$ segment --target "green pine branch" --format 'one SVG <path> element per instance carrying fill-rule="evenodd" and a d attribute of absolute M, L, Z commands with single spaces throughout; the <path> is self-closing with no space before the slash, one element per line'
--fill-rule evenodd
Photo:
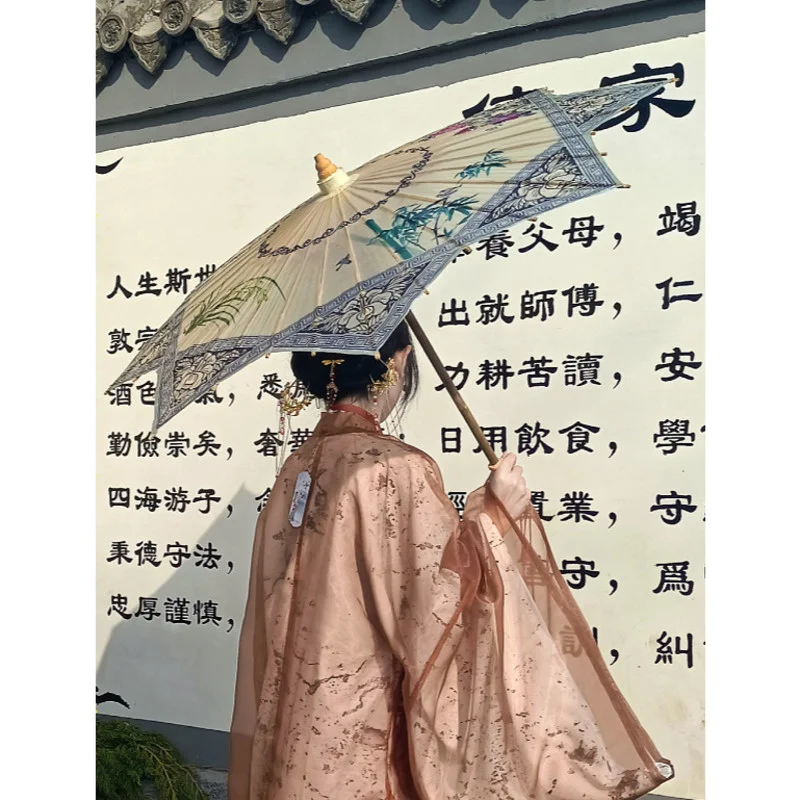
<path fill-rule="evenodd" d="M 154 784 L 159 800 L 209 800 L 199 784 L 191 767 L 185 764 L 177 750 L 161 735 L 144 731 L 125 721 L 102 721 L 98 719 L 96 725 L 96 800 L 144 800 L 144 781 L 150 781 Z"/>

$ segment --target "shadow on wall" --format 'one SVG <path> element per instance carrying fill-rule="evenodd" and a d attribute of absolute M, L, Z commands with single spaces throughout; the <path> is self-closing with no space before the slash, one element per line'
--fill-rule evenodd
<path fill-rule="evenodd" d="M 169 541 L 158 541 L 158 567 L 148 564 L 139 567 L 134 552 L 138 542 L 128 542 L 133 563 L 111 563 L 102 568 L 107 572 L 149 571 L 166 580 L 147 594 L 158 599 L 156 611 L 160 616 L 147 621 L 146 615 L 135 616 L 139 606 L 139 597 L 128 597 L 127 611 L 132 617 L 124 620 L 115 610 L 110 613 L 116 623 L 98 665 L 96 699 L 102 714 L 226 730 L 232 709 L 238 643 L 247 590 L 257 508 L 252 493 L 240 488 L 231 502 L 234 511 L 229 519 L 224 509 L 197 541 L 200 550 L 212 545 L 221 555 L 217 569 L 195 566 L 197 558 L 185 559 L 179 568 L 171 567 L 169 558 L 161 558 Z M 165 600 L 187 599 L 188 605 L 183 607 L 190 624 L 166 621 Z M 199 622 L 211 608 L 193 608 L 196 601 L 216 603 L 219 622 Z M 113 584 L 109 596 L 98 596 L 98 617 L 105 615 L 111 603 Z M 128 511 L 142 516 L 141 539 L 146 542 L 150 537 L 144 511 Z M 114 536 L 102 532 L 109 553 Z M 193 553 L 196 545 L 184 540 Z M 206 724 L 211 714 L 216 725 Z M 194 718 L 186 719 L 187 708 Z M 229 575 L 229 561 L 234 563 Z"/>

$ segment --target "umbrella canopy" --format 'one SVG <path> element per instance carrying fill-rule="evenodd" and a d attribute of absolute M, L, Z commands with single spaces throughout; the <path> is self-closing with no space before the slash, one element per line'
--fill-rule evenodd
<path fill-rule="evenodd" d="M 266 353 L 297 350 L 368 354 L 376 352 L 409 310 L 412 303 L 463 248 L 481 238 L 562 205 L 620 185 L 591 140 L 591 131 L 662 87 L 666 80 L 607 87 L 561 96 L 537 89 L 411 142 L 348 172 L 321 156 L 316 157 L 319 192 L 245 246 L 193 292 L 141 350 L 113 386 L 129 382 L 154 369 L 159 373 L 154 427 L 158 427 L 224 379 Z"/>

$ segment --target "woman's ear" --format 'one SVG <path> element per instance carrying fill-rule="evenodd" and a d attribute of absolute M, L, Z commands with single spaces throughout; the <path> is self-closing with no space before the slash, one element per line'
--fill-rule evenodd
<path fill-rule="evenodd" d="M 409 344 L 395 355 L 395 361 L 397 370 L 400 375 L 404 374 L 405 369 L 408 358 L 413 348 L 412 345 Z"/>

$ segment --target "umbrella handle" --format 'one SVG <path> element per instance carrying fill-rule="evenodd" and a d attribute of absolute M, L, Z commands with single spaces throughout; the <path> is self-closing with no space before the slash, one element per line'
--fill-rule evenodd
<path fill-rule="evenodd" d="M 409 312 L 405 318 L 412 332 L 431 363 L 442 382 L 467 424 L 491 466 L 495 465 L 499 459 L 486 438 L 481 428 L 447 372 L 442 362 L 424 331 L 413 313 Z"/>

